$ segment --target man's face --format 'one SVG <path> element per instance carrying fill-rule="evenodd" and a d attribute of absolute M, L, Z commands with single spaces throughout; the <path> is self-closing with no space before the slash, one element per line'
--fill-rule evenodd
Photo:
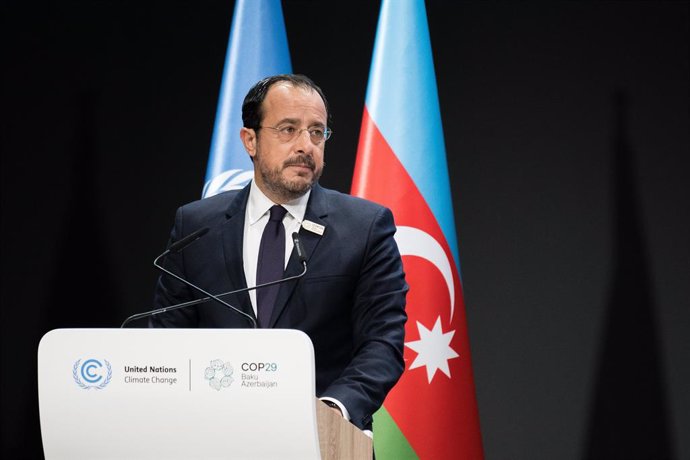
<path fill-rule="evenodd" d="M 323 101 L 317 92 L 307 88 L 295 87 L 289 83 L 279 82 L 270 88 L 263 103 L 263 114 L 262 129 L 256 130 L 243 128 L 241 134 L 244 145 L 254 162 L 254 180 L 261 190 L 276 203 L 283 203 L 299 197 L 308 191 L 321 175 L 324 165 L 324 152 L 325 140 L 314 144 L 307 129 L 325 129 L 327 120 L 327 113 Z M 295 138 L 289 141 L 282 140 L 278 131 L 270 128 L 288 128 L 300 131 Z"/>

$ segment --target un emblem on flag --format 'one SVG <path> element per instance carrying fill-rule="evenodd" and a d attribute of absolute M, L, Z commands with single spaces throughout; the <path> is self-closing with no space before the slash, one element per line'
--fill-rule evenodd
<path fill-rule="evenodd" d="M 205 184 L 202 194 L 202 197 L 206 198 L 220 193 L 225 191 L 241 189 L 249 183 L 253 176 L 253 170 L 230 169 L 219 174 Z"/>

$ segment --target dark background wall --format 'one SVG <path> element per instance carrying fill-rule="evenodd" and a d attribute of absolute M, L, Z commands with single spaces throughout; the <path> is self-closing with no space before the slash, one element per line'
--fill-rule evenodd
<path fill-rule="evenodd" d="M 452 186 L 480 415 L 487 459 L 690 458 L 690 350 L 689 127 L 688 2 L 468 2 L 428 0 L 427 5 Z M 150 308 L 155 276 L 151 262 L 164 248 L 176 206 L 200 197 L 233 8 L 233 1 L 66 1 L 54 2 L 4 1 L 2 17 L 1 313 L 1 450 L 15 458 L 41 458 L 35 376 L 37 343 L 45 332 L 57 327 L 117 327 L 127 315 Z M 335 118 L 323 185 L 349 191 L 380 2 L 283 0 L 294 71 L 310 75 L 328 94 Z"/>

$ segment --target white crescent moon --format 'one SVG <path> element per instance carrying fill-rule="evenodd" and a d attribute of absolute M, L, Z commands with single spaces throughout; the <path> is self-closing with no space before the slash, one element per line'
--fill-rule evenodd
<path fill-rule="evenodd" d="M 395 235 L 395 239 L 402 257 L 407 255 L 420 257 L 425 259 L 432 263 L 441 273 L 446 283 L 450 297 L 450 318 L 452 319 L 454 313 L 455 295 L 451 264 L 442 247 L 431 235 L 417 228 L 403 226 L 399 226 Z"/>

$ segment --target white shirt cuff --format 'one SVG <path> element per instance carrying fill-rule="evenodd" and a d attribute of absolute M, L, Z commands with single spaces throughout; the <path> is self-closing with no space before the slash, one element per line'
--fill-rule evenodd
<path fill-rule="evenodd" d="M 341 402 L 336 399 L 329 397 L 322 397 L 321 400 L 326 400 L 335 403 L 341 411 L 344 418 L 348 421 L 350 421 L 350 418 L 349 413 L 345 407 Z"/>
<path fill-rule="evenodd" d="M 350 418 L 349 413 L 342 403 L 339 401 L 333 398 L 329 397 L 322 397 L 321 400 L 327 400 L 336 404 L 341 411 L 344 418 L 348 421 L 350 421 Z M 363 433 L 370 438 L 373 439 L 373 432 L 370 430 L 362 430 Z"/>

